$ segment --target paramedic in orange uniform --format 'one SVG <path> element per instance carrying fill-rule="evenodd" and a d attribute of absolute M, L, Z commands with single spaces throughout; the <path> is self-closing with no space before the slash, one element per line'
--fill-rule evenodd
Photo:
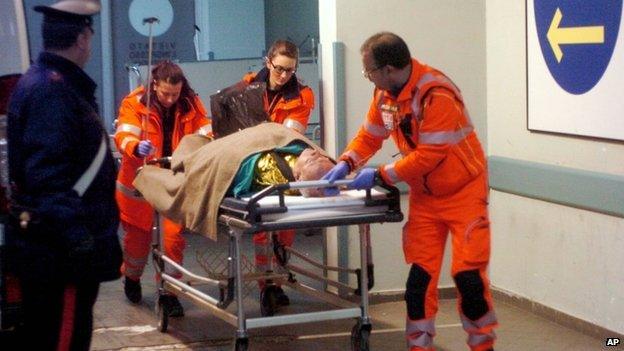
<path fill-rule="evenodd" d="M 302 84 L 298 79 L 295 73 L 298 65 L 298 48 L 292 42 L 285 40 L 276 40 L 268 50 L 265 67 L 256 73 L 249 73 L 243 79 L 246 83 L 259 82 L 265 82 L 267 88 L 264 101 L 265 108 L 272 122 L 279 123 L 302 134 L 305 133 L 311 111 L 314 107 L 314 95 L 311 88 Z M 263 272 L 269 268 L 268 255 L 268 238 L 265 232 L 255 234 L 253 238 L 256 251 L 255 261 L 257 269 Z M 294 240 L 295 230 L 284 230 L 276 232 L 279 242 L 286 246 L 291 246 Z M 279 286 L 277 290 L 277 305 L 288 305 L 290 301 Z M 263 292 L 265 284 L 261 281 L 260 286 Z M 261 300 L 263 295 L 261 291 Z"/>
<path fill-rule="evenodd" d="M 180 67 L 170 61 L 163 61 L 152 69 L 152 90 L 149 113 L 143 126 L 142 118 L 148 114 L 145 86 L 140 86 L 125 97 L 121 104 L 115 138 L 116 145 L 122 156 L 121 168 L 118 175 L 116 197 L 119 205 L 121 222 L 125 234 L 123 242 L 124 261 L 121 270 L 125 278 L 124 291 L 127 298 L 134 303 L 140 302 L 142 295 L 140 281 L 144 268 L 147 262 L 152 240 L 151 228 L 154 215 L 152 207 L 137 194 L 132 184 L 138 168 L 144 165 L 144 158 L 157 158 L 170 156 L 182 137 L 188 134 L 197 133 L 208 137 L 212 136 L 211 126 L 205 108 L 197 95 L 191 88 Z M 181 264 L 185 243 L 181 226 L 164 218 L 163 222 L 164 250 L 166 255 Z M 183 316 L 183 309 L 176 297 L 166 295 L 162 303 L 170 303 L 170 316 Z"/>
<path fill-rule="evenodd" d="M 376 176 L 391 184 L 405 182 L 409 185 L 410 206 L 408 220 L 403 229 L 403 248 L 406 261 L 411 267 L 407 281 L 405 297 L 407 307 L 406 336 L 409 350 L 434 350 L 435 318 L 438 307 L 437 287 L 447 236 L 450 231 L 453 251 L 451 273 L 458 291 L 458 308 L 463 327 L 468 334 L 467 344 L 472 351 L 493 350 L 497 321 L 493 308 L 487 272 L 490 250 L 490 230 L 488 216 L 488 187 L 485 157 L 459 90 L 443 73 L 412 58 L 405 42 L 393 33 L 381 32 L 367 39 L 361 47 L 363 75 L 376 85 L 366 119 L 356 135 L 339 158 L 339 163 L 323 178 L 332 181 L 343 178 L 349 173 L 360 169 L 373 154 L 380 149 L 385 139 L 392 137 L 401 154 L 401 158 L 376 169 L 364 168 L 359 171 L 350 187 L 355 188 L 371 188 Z"/>

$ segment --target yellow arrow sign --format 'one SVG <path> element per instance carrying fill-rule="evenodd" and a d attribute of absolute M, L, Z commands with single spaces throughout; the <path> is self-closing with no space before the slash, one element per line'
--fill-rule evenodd
<path fill-rule="evenodd" d="M 599 44 L 604 43 L 604 26 L 585 26 L 561 28 L 559 26 L 563 16 L 561 10 L 557 8 L 547 34 L 547 38 L 558 62 L 561 62 L 563 55 L 560 45 L 565 44 Z"/>

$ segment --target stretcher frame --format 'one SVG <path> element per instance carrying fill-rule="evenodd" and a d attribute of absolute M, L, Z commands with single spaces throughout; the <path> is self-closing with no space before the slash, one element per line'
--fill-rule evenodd
<path fill-rule="evenodd" d="M 302 323 L 352 318 L 359 319 L 351 332 L 351 350 L 369 351 L 369 338 L 372 327 L 369 312 L 369 300 L 368 293 L 374 283 L 373 267 L 370 237 L 370 223 L 399 222 L 404 219 L 400 207 L 400 194 L 397 188 L 384 184 L 376 184 L 384 190 L 383 196 L 372 196 L 371 188 L 367 190 L 363 201 L 364 208 L 382 209 L 375 212 L 344 214 L 344 212 L 332 217 L 294 220 L 262 220 L 278 214 L 288 212 L 284 192 L 291 189 L 313 188 L 348 185 L 352 180 L 343 180 L 330 184 L 326 181 L 307 181 L 274 185 L 264 189 L 247 199 L 227 198 L 221 203 L 218 222 L 228 227 L 228 278 L 219 280 L 194 274 L 165 255 L 161 249 L 164 245 L 160 229 L 160 216 L 155 212 L 154 238 L 152 250 L 155 269 L 160 278 L 159 297 L 156 307 L 159 318 L 158 329 L 166 333 L 168 326 L 168 315 L 167 306 L 161 302 L 161 297 L 169 292 L 185 297 L 209 310 L 217 317 L 237 328 L 234 351 L 247 351 L 249 342 L 248 329 Z M 288 274 L 260 273 L 243 275 L 241 263 L 241 241 L 243 236 L 261 232 L 273 232 L 277 230 L 341 226 L 358 225 L 360 244 L 360 269 L 354 269 L 328 266 L 308 258 L 294 249 L 282 247 L 287 254 L 292 254 L 312 265 L 325 271 L 341 271 L 355 274 L 359 283 L 356 289 L 346 284 L 323 277 L 301 267 L 288 263 L 286 259 L 278 257 L 278 261 L 287 270 Z M 243 282 L 258 279 L 278 281 L 304 294 L 318 298 L 340 308 L 332 310 L 282 315 L 265 315 L 255 318 L 247 318 L 243 302 Z M 360 296 L 359 305 L 330 292 L 318 290 L 295 281 L 293 272 L 325 283 Z M 218 298 L 209 295 L 195 287 L 202 284 L 218 285 L 220 293 Z M 265 196 L 278 195 L 278 203 L 273 206 L 263 207 L 258 204 Z M 166 272 L 166 264 L 182 273 L 182 278 L 177 278 Z M 236 314 L 225 310 L 236 299 Z"/>

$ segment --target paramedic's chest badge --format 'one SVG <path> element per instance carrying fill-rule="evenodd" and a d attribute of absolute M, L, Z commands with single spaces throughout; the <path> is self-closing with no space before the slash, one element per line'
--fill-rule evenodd
<path fill-rule="evenodd" d="M 382 104 L 380 108 L 382 120 L 384 125 L 385 129 L 390 131 L 395 129 L 395 119 L 397 118 L 398 110 L 398 106 L 394 105 Z"/>

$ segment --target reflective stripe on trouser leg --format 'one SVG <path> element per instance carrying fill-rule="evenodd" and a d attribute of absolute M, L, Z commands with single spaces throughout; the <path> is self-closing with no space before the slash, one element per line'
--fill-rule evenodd
<path fill-rule="evenodd" d="M 127 277 L 136 280 L 140 279 L 147 261 L 151 242 L 151 233 L 147 231 L 142 230 L 135 226 L 124 221 L 122 221 L 122 226 L 124 231 L 123 246 L 123 257 L 124 261 L 121 268 L 121 273 Z"/>
<path fill-rule="evenodd" d="M 162 221 L 164 240 L 164 251 L 166 256 L 170 258 L 175 262 L 181 265 L 183 264 L 183 253 L 185 246 L 185 240 L 182 234 L 183 228 L 178 224 L 164 217 Z M 181 278 L 183 274 L 171 266 L 166 264 L 164 272 L 176 278 Z"/>
<path fill-rule="evenodd" d="M 270 247 L 269 242 L 270 242 L 269 237 L 270 233 L 264 232 L 260 232 L 253 235 L 253 239 L 255 254 L 255 263 L 257 272 L 265 272 L 270 269 L 268 258 L 271 254 L 272 250 Z"/>
<path fill-rule="evenodd" d="M 465 316 L 461 315 L 461 320 L 463 328 L 468 334 L 467 344 L 468 344 L 472 351 L 484 351 L 492 349 L 496 337 L 494 329 L 497 325 L 497 320 L 494 311 L 491 310 L 474 322 Z"/>
<path fill-rule="evenodd" d="M 406 326 L 407 347 L 410 351 L 423 350 L 433 350 L 433 338 L 435 335 L 435 318 L 417 320 L 410 320 L 408 316 Z"/>

